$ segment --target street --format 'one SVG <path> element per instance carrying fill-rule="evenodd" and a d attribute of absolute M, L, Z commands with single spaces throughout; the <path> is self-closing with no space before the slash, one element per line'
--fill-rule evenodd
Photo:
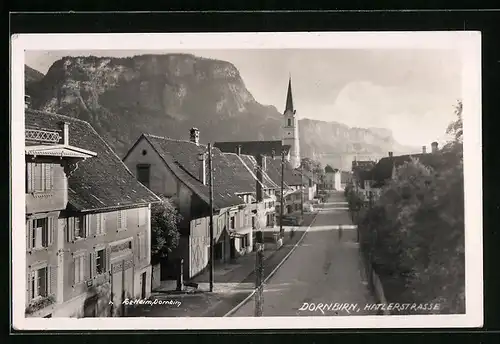
<path fill-rule="evenodd" d="M 337 315 L 341 316 L 352 315 L 375 314 L 364 309 L 365 305 L 374 302 L 364 276 L 356 241 L 356 232 L 352 225 L 342 191 L 332 194 L 320 210 L 315 221 L 300 244 L 275 274 L 267 282 L 264 288 L 263 316 L 330 316 Z M 237 317 L 254 316 L 254 297 L 230 316 Z M 339 225 L 345 226 L 339 231 Z"/>

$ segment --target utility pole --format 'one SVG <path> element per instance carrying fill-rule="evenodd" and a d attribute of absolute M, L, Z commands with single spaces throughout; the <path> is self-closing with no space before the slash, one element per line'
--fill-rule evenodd
<path fill-rule="evenodd" d="M 282 147 L 281 158 L 281 180 L 280 201 L 280 237 L 284 237 L 283 221 L 284 207 L 284 173 L 285 153 Z"/>
<path fill-rule="evenodd" d="M 211 143 L 208 143 L 208 154 L 209 176 L 209 193 L 210 221 L 209 225 L 210 233 L 210 258 L 209 262 L 210 266 L 209 280 L 210 292 L 213 292 L 214 265 L 214 239 L 213 216 L 213 175 L 212 160 L 212 156 Z"/>
<path fill-rule="evenodd" d="M 255 316 L 258 317 L 262 316 L 263 308 L 263 289 L 264 255 L 263 234 L 261 227 L 260 209 L 259 207 L 263 200 L 262 180 L 263 178 L 263 161 L 264 157 L 260 155 L 257 161 L 257 166 L 256 173 L 257 177 L 256 188 L 256 209 L 254 210 L 256 217 L 255 228 L 256 226 L 256 249 L 255 274 L 256 278 L 255 283 L 255 287 L 257 291 L 255 294 Z"/>
<path fill-rule="evenodd" d="M 301 215 L 303 218 L 304 198 L 304 189 L 303 172 L 303 165 L 302 163 L 300 167 L 301 181 Z"/>
<path fill-rule="evenodd" d="M 255 294 L 255 316 L 258 317 L 262 316 L 263 310 L 263 292 L 264 270 L 264 253 L 263 234 L 260 228 L 259 221 L 257 220 L 256 224 L 258 229 L 256 237 L 257 241 L 256 246 L 257 251 L 256 253 L 255 272 L 256 278 L 255 283 L 255 287 L 257 291 Z M 257 217 L 258 218 L 258 211 L 256 211 Z"/>

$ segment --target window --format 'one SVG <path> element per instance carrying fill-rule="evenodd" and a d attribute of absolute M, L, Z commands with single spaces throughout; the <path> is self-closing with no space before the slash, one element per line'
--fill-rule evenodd
<path fill-rule="evenodd" d="M 123 230 L 127 228 L 127 213 L 125 210 L 121 210 L 117 212 L 118 230 Z"/>
<path fill-rule="evenodd" d="M 85 279 L 85 273 L 84 275 L 85 269 L 85 255 L 83 254 L 79 254 L 74 257 L 74 283 L 76 284 L 84 281 Z"/>
<path fill-rule="evenodd" d="M 31 275 L 30 288 L 31 286 L 31 293 L 30 298 L 35 299 L 44 297 L 48 296 L 48 267 L 45 267 L 34 270 Z"/>
<path fill-rule="evenodd" d="M 53 165 L 46 163 L 26 163 L 26 188 L 27 192 L 46 192 L 52 190 L 53 186 Z"/>
<path fill-rule="evenodd" d="M 36 249 L 48 246 L 49 236 L 49 231 L 48 218 L 44 218 L 40 219 L 36 219 L 32 220 L 31 245 L 32 248 Z"/>
<path fill-rule="evenodd" d="M 83 216 L 79 216 L 79 217 L 74 218 L 74 237 L 75 239 L 84 238 L 85 236 L 85 221 Z"/>
<path fill-rule="evenodd" d="M 106 230 L 105 225 L 105 214 L 100 213 L 102 214 L 97 214 L 95 215 L 96 221 L 96 235 L 100 235 L 105 234 Z"/>
<path fill-rule="evenodd" d="M 144 165 L 140 164 L 142 165 L 137 165 L 137 179 L 145 186 L 149 188 L 150 178 L 150 165 Z"/>
<path fill-rule="evenodd" d="M 248 247 L 249 240 L 248 235 L 243 235 L 245 236 L 242 236 L 240 240 L 241 240 L 241 248 L 245 248 Z"/>
<path fill-rule="evenodd" d="M 291 126 L 292 125 L 291 120 L 292 119 L 288 119 L 288 124 L 286 125 Z"/>
<path fill-rule="evenodd" d="M 231 229 L 235 229 L 235 217 L 233 216 L 231 216 L 230 223 L 230 227 Z"/>
<path fill-rule="evenodd" d="M 252 221 L 251 219 L 252 223 L 252 228 L 255 229 L 256 228 L 256 224 L 255 220 L 256 222 L 255 216 L 252 216 Z"/>
<path fill-rule="evenodd" d="M 96 272 L 98 275 L 104 273 L 105 271 L 105 250 L 103 249 L 100 250 L 96 252 L 96 257 L 95 262 Z"/>
<path fill-rule="evenodd" d="M 68 242 L 72 242 L 80 239 L 87 238 L 90 234 L 90 215 L 84 216 L 86 215 L 81 215 L 74 217 L 70 217 L 66 220 L 68 221 L 67 226 L 67 230 Z"/>

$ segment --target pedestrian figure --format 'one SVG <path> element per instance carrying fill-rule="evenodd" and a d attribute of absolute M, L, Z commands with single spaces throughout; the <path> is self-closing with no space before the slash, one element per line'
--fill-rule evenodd
<path fill-rule="evenodd" d="M 292 226 L 290 233 L 290 238 L 293 238 L 294 236 L 294 229 Z"/>
<path fill-rule="evenodd" d="M 343 229 L 341 225 L 339 225 L 339 233 L 338 231 L 339 235 L 339 241 L 341 241 L 342 237 L 342 233 L 343 235 L 342 231 Z"/>

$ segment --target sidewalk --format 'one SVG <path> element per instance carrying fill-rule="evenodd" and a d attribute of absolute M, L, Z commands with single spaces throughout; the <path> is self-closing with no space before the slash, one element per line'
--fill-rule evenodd
<path fill-rule="evenodd" d="M 169 317 L 223 316 L 239 303 L 244 300 L 255 287 L 255 277 L 254 273 L 256 257 L 256 252 L 251 252 L 230 263 L 215 265 L 214 270 L 214 291 L 209 293 L 209 275 L 208 271 L 194 278 L 192 282 L 198 283 L 198 292 L 190 294 L 158 292 L 152 294 L 150 299 L 167 300 L 177 300 L 181 302 L 180 307 L 150 306 L 136 307 L 133 311 L 133 316 L 130 311 L 129 316 Z M 288 226 L 284 227 L 285 235 L 282 247 L 277 251 L 274 243 L 265 243 L 264 260 L 264 273 L 266 277 L 277 266 L 293 247 L 313 220 L 317 213 L 304 213 L 304 220 L 301 226 L 292 227 Z M 289 235 L 292 228 L 295 232 L 293 237 Z"/>

